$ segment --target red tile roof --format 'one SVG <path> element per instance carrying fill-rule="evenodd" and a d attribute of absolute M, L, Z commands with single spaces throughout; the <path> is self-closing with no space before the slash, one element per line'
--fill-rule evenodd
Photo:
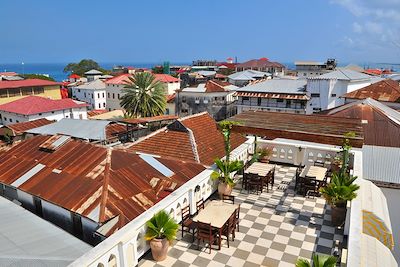
<path fill-rule="evenodd" d="M 128 81 L 129 83 L 129 77 L 133 77 L 132 76 L 131 74 L 121 74 L 121 75 L 111 78 L 105 81 L 106 84 L 110 84 L 123 85 L 127 84 Z"/>
<path fill-rule="evenodd" d="M 183 118 L 178 120 L 164 128 L 134 143 L 128 150 L 134 152 L 134 151 L 169 157 L 175 158 L 188 161 L 196 161 L 206 165 L 212 165 L 215 159 L 223 157 L 225 153 L 223 136 L 217 127 L 216 123 L 208 113 L 201 113 L 195 115 Z M 246 141 L 246 138 L 237 133 L 232 133 L 231 140 L 231 144 L 232 150 Z"/>
<path fill-rule="evenodd" d="M 74 79 L 78 79 L 82 77 L 78 75 L 74 73 L 75 74 L 72 74 L 68 77 Z"/>
<path fill-rule="evenodd" d="M 55 122 L 44 118 L 40 118 L 42 119 L 39 119 L 31 121 L 23 122 L 12 124 L 10 124 L 1 128 L 0 129 L 0 133 L 3 128 L 7 128 L 9 129 L 13 132 L 13 136 L 19 135 L 23 133 L 28 130 L 46 125 L 53 123 Z"/>
<path fill-rule="evenodd" d="M 372 84 L 357 90 L 353 91 L 342 96 L 343 98 L 356 99 L 362 99 L 371 98 L 379 101 L 392 102 L 396 102 L 400 103 L 400 87 L 399 82 L 390 79 L 386 79 Z"/>
<path fill-rule="evenodd" d="M 134 124 L 144 123 L 155 122 L 165 121 L 174 120 L 178 119 L 178 117 L 174 115 L 161 115 L 157 116 L 149 117 L 133 118 L 129 118 L 121 120 L 123 122 Z"/>
<path fill-rule="evenodd" d="M 27 115 L 31 115 L 41 113 L 74 108 L 85 107 L 89 105 L 85 103 L 78 103 L 73 100 L 69 98 L 64 99 L 54 100 L 48 98 L 36 96 L 29 96 L 4 104 L 0 105 L 0 110 L 12 113 Z"/>
<path fill-rule="evenodd" d="M 50 86 L 61 85 L 61 83 L 57 82 L 50 81 L 46 80 L 38 79 L 25 79 L 25 80 L 5 81 L 0 81 L 0 89 L 5 89 L 18 88 L 25 87 L 44 86 Z"/>
<path fill-rule="evenodd" d="M 167 95 L 167 103 L 173 103 L 175 100 L 176 94 L 174 93 L 175 94 Z"/>
<path fill-rule="evenodd" d="M 236 67 L 243 68 L 259 68 L 266 67 L 266 68 L 270 67 L 274 67 L 285 68 L 283 67 L 285 66 L 280 63 L 276 62 L 272 62 L 270 61 L 266 58 L 262 58 L 260 59 L 256 59 L 250 60 L 246 62 L 242 63 L 236 65 Z"/>
<path fill-rule="evenodd" d="M 19 75 L 15 72 L 0 72 L 0 76 L 14 76 Z"/>
<path fill-rule="evenodd" d="M 108 112 L 107 110 L 103 109 L 95 109 L 97 110 L 92 110 L 87 112 L 88 117 L 90 117 L 102 114 Z"/>
<path fill-rule="evenodd" d="M 167 74 L 153 74 L 155 77 L 155 79 L 161 81 L 159 82 L 168 83 L 178 82 L 180 81 L 179 79 Z"/>
<path fill-rule="evenodd" d="M 54 137 L 44 136 L 37 136 L 24 141 L 0 155 L 0 182 L 7 184 L 11 184 L 40 163 L 45 166 L 17 188 L 21 190 L 42 198 L 47 201 L 87 217 L 91 215 L 93 211 L 99 208 L 99 215 L 90 217 L 94 221 L 103 223 L 112 218 L 119 216 L 116 230 L 135 218 L 158 202 L 166 195 L 164 191 L 171 192 L 204 170 L 205 168 L 200 164 L 160 158 L 155 159 L 172 171 L 172 176 L 166 176 L 138 155 L 70 139 L 53 151 L 47 151 L 40 149 L 41 145 L 47 142 Z M 105 234 L 110 235 L 112 231 Z M 106 171 L 108 166 L 110 171 Z"/>

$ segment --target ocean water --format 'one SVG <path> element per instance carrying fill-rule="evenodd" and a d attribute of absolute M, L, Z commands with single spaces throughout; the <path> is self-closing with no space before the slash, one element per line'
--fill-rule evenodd
<path fill-rule="evenodd" d="M 63 70 L 68 63 L 21 63 L 17 64 L 13 63 L 9 64 L 5 64 L 0 62 L 0 72 L 7 71 L 12 71 L 20 73 L 47 74 L 53 78 L 57 81 L 62 81 L 68 77 L 69 73 L 64 73 Z M 128 66 L 132 66 L 142 68 L 151 68 L 157 65 L 162 65 L 162 63 L 99 63 L 102 68 L 107 69 L 111 69 L 115 66 L 119 65 Z M 396 71 L 400 71 L 400 64 L 374 63 L 359 63 L 358 65 L 365 68 L 392 69 Z M 290 69 L 294 69 L 295 67 L 293 62 L 283 63 L 286 67 Z M 190 65 L 190 63 L 184 62 L 177 62 L 175 63 L 171 62 L 170 65 Z M 345 66 L 348 64 L 342 63 L 338 66 Z"/>
<path fill-rule="evenodd" d="M 23 74 L 23 73 L 30 74 L 45 74 L 50 76 L 57 81 L 62 81 L 68 77 L 69 73 L 64 73 L 63 70 L 68 63 L 27 63 L 21 64 L 23 63 L 16 64 L 14 63 L 10 64 L 6 64 L 0 63 L 0 72 L 7 71 L 11 71 Z M 107 69 L 111 69 L 115 66 L 119 65 L 128 66 L 132 66 L 140 68 L 151 68 L 157 65 L 161 65 L 163 63 L 103 63 L 99 63 L 102 68 Z M 176 63 L 177 64 L 184 64 L 188 65 L 188 63 Z M 174 65 L 175 63 L 171 63 L 169 64 Z"/>

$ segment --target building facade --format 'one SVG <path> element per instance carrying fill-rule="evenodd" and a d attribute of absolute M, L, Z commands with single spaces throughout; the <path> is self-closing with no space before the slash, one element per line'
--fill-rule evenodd
<path fill-rule="evenodd" d="M 235 95 L 237 99 L 236 105 L 238 114 L 250 110 L 255 110 L 279 112 L 305 114 L 310 112 L 307 109 L 307 104 L 310 99 L 306 91 L 306 80 L 295 80 L 273 79 L 253 84 L 237 89 Z"/>
<path fill-rule="evenodd" d="M 54 120 L 58 121 L 64 118 L 87 119 L 87 104 L 82 102 L 75 101 L 71 99 L 67 99 L 53 100 L 41 97 L 34 96 L 30 96 L 6 104 L 0 105 L 0 120 L 1 124 L 6 125 L 15 123 L 31 121 L 43 118 L 50 120 Z"/>
<path fill-rule="evenodd" d="M 53 99 L 61 99 L 61 94 L 60 87 L 61 83 L 46 80 L 36 79 L 26 79 L 24 80 L 16 80 L 12 81 L 0 80 L 0 104 L 8 103 L 22 98 L 28 96 L 32 95 L 45 97 Z"/>
<path fill-rule="evenodd" d="M 242 63 L 236 65 L 236 70 L 237 72 L 247 70 L 254 70 L 258 71 L 271 73 L 273 76 L 284 75 L 285 67 L 283 64 L 276 62 L 269 61 L 269 59 L 265 58 L 261 58 L 259 59 L 255 59 Z"/>
<path fill-rule="evenodd" d="M 96 109 L 106 109 L 106 84 L 102 80 L 98 79 L 72 88 L 72 97 L 77 100 L 85 102 L 89 104 L 89 110 Z"/>
<path fill-rule="evenodd" d="M 179 90 L 175 97 L 176 111 L 178 116 L 184 116 L 191 115 L 207 111 L 215 120 L 219 121 L 230 117 L 236 114 L 236 105 L 235 107 L 236 98 L 234 94 L 237 87 L 226 82 L 214 81 L 208 81 L 207 83 L 198 85 L 198 87 L 191 88 L 191 87 Z"/>
<path fill-rule="evenodd" d="M 340 69 L 338 70 L 315 77 L 311 77 L 307 79 L 307 90 L 309 93 L 311 98 L 307 108 L 313 112 L 319 112 L 323 110 L 329 109 L 345 104 L 344 99 L 340 97 L 347 93 L 351 92 L 369 85 L 374 81 L 371 76 L 348 69 Z"/>
<path fill-rule="evenodd" d="M 297 76 L 301 78 L 305 78 L 318 76 L 334 70 L 335 70 L 336 66 L 336 60 L 334 59 L 328 59 L 325 63 L 310 61 L 296 61 L 295 63 Z"/>

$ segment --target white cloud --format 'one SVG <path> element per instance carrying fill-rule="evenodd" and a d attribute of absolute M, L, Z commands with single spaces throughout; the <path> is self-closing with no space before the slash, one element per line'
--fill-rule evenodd
<path fill-rule="evenodd" d="M 355 22 L 353 24 L 353 31 L 356 33 L 361 33 L 363 32 L 363 28 L 359 23 Z"/>

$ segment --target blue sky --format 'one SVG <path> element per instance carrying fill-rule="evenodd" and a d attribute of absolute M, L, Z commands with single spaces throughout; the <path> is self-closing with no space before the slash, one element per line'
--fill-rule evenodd
<path fill-rule="evenodd" d="M 341 62 L 400 62 L 400 0 L 283 0 L 279 1 L 257 0 L 204 0 L 200 1 L 182 0 L 135 1 L 131 0 L 107 1 L 80 1 L 76 0 L 62 1 L 47 0 L 27 1 L 2 0 L 0 22 L 1 27 L 0 44 L 0 63 L 37 62 L 70 62 L 85 58 L 91 58 L 101 62 L 161 62 L 167 60 L 174 62 L 190 62 L 194 59 L 212 59 L 223 60 L 229 57 L 237 57 L 239 61 L 255 58 L 265 57 L 282 62 L 292 62 L 296 60 L 324 60 L 329 57 L 337 58 Z"/>

